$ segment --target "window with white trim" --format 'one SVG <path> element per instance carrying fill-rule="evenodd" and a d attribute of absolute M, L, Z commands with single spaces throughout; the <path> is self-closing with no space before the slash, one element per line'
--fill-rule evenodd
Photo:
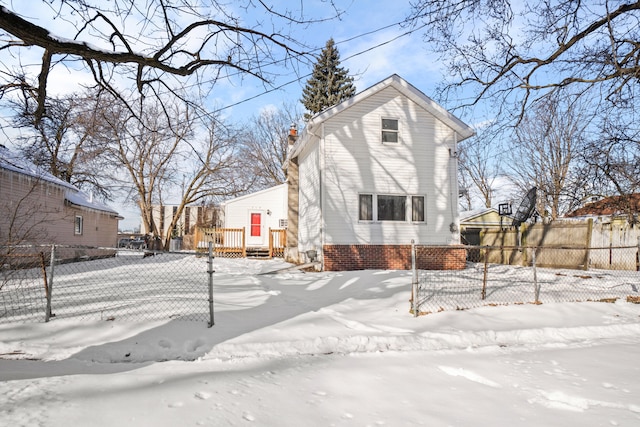
<path fill-rule="evenodd" d="M 421 195 L 399 195 L 377 194 L 359 194 L 358 205 L 358 221 L 392 221 L 421 223 L 426 222 L 425 209 L 425 196 Z"/>
<path fill-rule="evenodd" d="M 74 234 L 77 235 L 82 235 L 83 233 L 83 217 L 79 215 L 75 215 L 74 230 Z"/>
<path fill-rule="evenodd" d="M 373 221 L 373 194 L 359 194 L 359 220 L 364 221 Z"/>
<path fill-rule="evenodd" d="M 381 133 L 383 143 L 399 143 L 399 119 L 383 118 L 382 117 L 381 122 L 382 135 Z"/>

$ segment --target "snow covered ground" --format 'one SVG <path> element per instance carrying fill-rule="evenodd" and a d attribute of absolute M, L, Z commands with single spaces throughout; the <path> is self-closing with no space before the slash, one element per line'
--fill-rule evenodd
<path fill-rule="evenodd" d="M 484 425 L 525 426 L 640 426 L 640 306 L 620 300 L 612 304 L 591 302 L 485 307 L 464 311 L 447 311 L 414 318 L 409 312 L 411 273 L 404 271 L 377 271 L 259 274 L 286 266 L 283 262 L 215 259 L 215 325 L 208 329 L 205 322 L 163 321 L 136 323 L 58 319 L 48 323 L 0 324 L 0 426 L 196 426 L 414 426 L 473 426 Z"/>

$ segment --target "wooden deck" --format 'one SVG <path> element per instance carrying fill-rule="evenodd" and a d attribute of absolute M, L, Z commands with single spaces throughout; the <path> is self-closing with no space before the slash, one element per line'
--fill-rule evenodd
<path fill-rule="evenodd" d="M 269 243 L 268 247 L 246 247 L 245 228 L 202 228 L 198 227 L 195 233 L 195 240 L 197 244 L 196 250 L 200 252 L 207 252 L 209 245 L 209 241 L 213 243 L 214 256 L 225 257 L 245 257 L 264 258 L 283 257 L 286 240 L 286 229 L 269 229 Z"/>

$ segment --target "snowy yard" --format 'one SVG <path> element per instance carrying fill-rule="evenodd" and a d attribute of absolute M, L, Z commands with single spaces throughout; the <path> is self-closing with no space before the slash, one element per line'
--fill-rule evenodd
<path fill-rule="evenodd" d="M 215 259 L 215 326 L 208 328 L 205 322 L 167 320 L 141 322 L 93 321 L 59 318 L 48 323 L 0 324 L 0 425 L 172 426 L 177 425 L 343 426 L 484 425 L 563 426 L 572 425 L 632 426 L 640 423 L 640 306 L 621 299 L 614 303 L 597 302 L 525 304 L 441 312 L 415 318 L 409 313 L 411 273 L 406 271 L 374 271 L 259 274 L 287 267 L 282 261 Z"/>

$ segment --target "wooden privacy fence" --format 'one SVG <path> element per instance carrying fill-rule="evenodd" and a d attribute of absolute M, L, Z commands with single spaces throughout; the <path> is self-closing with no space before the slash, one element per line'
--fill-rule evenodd
<path fill-rule="evenodd" d="M 217 256 L 226 257 L 247 257 L 246 235 L 245 228 L 206 228 L 198 227 L 195 232 L 196 247 L 197 251 L 203 252 L 208 250 L 209 242 L 213 242 L 213 250 Z M 269 229 L 269 257 L 283 257 L 286 243 L 286 230 L 282 229 Z"/>
<path fill-rule="evenodd" d="M 568 221 L 555 221 L 549 224 L 523 224 L 519 228 L 495 229 L 478 229 L 478 249 L 469 250 L 470 259 L 484 247 L 500 248 L 500 250 L 492 250 L 487 254 L 490 263 L 517 265 L 528 265 L 531 261 L 529 252 L 523 251 L 522 247 L 528 246 L 537 248 L 538 266 L 589 269 L 638 270 L 639 266 L 638 255 L 640 251 L 640 228 L 624 221 L 598 222 L 589 219 L 585 221 L 576 220 Z"/>

